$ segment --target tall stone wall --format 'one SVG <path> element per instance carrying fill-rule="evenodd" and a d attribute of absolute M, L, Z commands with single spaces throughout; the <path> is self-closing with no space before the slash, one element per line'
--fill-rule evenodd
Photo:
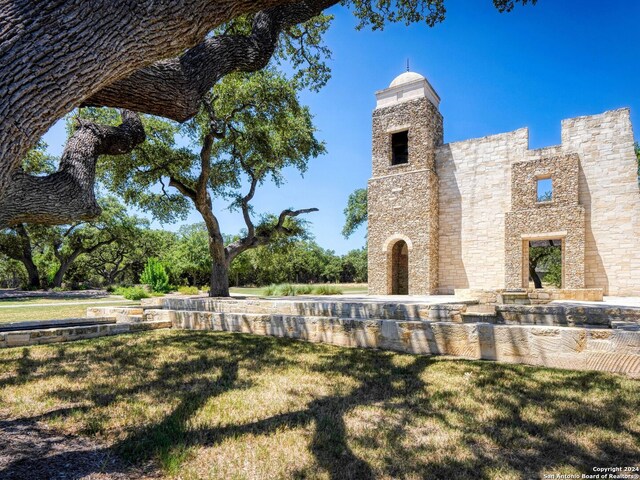
<path fill-rule="evenodd" d="M 391 256 L 394 244 L 401 240 L 408 244 L 408 294 L 436 293 L 438 274 L 438 185 L 435 170 L 435 147 L 442 143 L 442 117 L 435 106 L 426 97 L 394 105 L 376 109 L 373 115 L 373 178 L 369 181 L 368 196 L 368 238 L 369 292 L 373 294 L 390 294 L 392 282 Z M 408 129 L 409 151 L 409 163 L 391 166 L 391 133 Z"/>
<path fill-rule="evenodd" d="M 634 151 L 634 141 L 629 108 L 624 108 L 595 115 L 569 119 L 562 122 L 562 150 L 566 153 L 576 153 L 580 156 L 579 199 L 585 210 L 585 282 L 587 288 L 603 288 L 606 295 L 640 295 L 640 192 L 637 175 L 637 162 Z"/>
<path fill-rule="evenodd" d="M 520 129 L 513 132 L 443 145 L 436 151 L 436 165 L 439 182 L 439 285 L 438 290 L 442 293 L 453 293 L 454 289 L 470 288 L 493 289 L 503 288 L 505 279 L 505 215 L 510 209 L 511 195 L 510 164 L 522 160 L 528 147 L 528 129 Z"/>
<path fill-rule="evenodd" d="M 584 261 L 575 257 L 565 273 L 566 285 L 576 288 L 602 288 L 607 295 L 640 295 L 640 194 L 629 109 L 621 109 L 601 114 L 564 120 L 562 124 L 562 145 L 528 150 L 528 129 L 524 128 L 508 133 L 442 145 L 436 151 L 436 165 L 439 183 L 439 292 L 452 293 L 455 288 L 493 289 L 516 286 L 517 262 L 522 263 L 522 238 L 514 239 L 508 246 L 505 218 L 512 209 L 512 164 L 529 160 L 534 171 L 541 164 L 561 161 L 553 158 L 570 156 L 578 165 L 578 204 L 570 206 L 563 201 L 565 193 L 561 188 L 558 199 L 563 205 L 545 205 L 546 212 L 530 216 L 523 210 L 513 216 L 514 229 L 527 227 L 527 233 L 536 234 L 566 230 L 577 246 L 572 255 L 584 256 Z M 567 195 L 575 196 L 575 182 L 569 182 Z M 515 198 L 516 206 L 534 193 L 533 189 L 522 198 Z M 512 264 L 508 273 L 505 264 Z"/>
<path fill-rule="evenodd" d="M 579 158 L 576 153 L 515 162 L 511 167 L 511 211 L 507 213 L 505 221 L 505 285 L 506 289 L 529 288 L 529 242 L 533 240 L 562 240 L 562 287 L 570 289 L 585 288 L 584 274 L 585 268 L 585 219 L 584 209 L 579 203 Z M 537 196 L 537 182 L 538 178 L 552 178 L 552 199 L 539 202 Z"/>

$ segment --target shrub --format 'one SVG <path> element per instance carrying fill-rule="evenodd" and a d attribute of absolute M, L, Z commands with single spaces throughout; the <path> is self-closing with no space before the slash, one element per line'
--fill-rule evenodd
<path fill-rule="evenodd" d="M 164 266 L 156 259 L 150 257 L 140 278 L 141 283 L 149 286 L 153 292 L 166 293 L 170 291 L 169 278 Z"/>
<path fill-rule="evenodd" d="M 140 287 L 118 287 L 113 290 L 116 295 L 121 295 L 130 300 L 139 300 L 143 298 L 149 298 L 150 296 L 148 292 L 144 288 Z"/>
<path fill-rule="evenodd" d="M 273 284 L 266 287 L 263 291 L 263 295 L 266 296 L 274 296 L 278 295 L 278 286 Z"/>
<path fill-rule="evenodd" d="M 295 287 L 297 292 L 296 294 L 299 295 L 311 294 L 313 291 L 313 287 L 310 285 L 299 285 Z"/>
<path fill-rule="evenodd" d="M 178 288 L 178 292 L 183 295 L 196 295 L 200 293 L 197 287 L 193 286 L 182 286 Z"/>
<path fill-rule="evenodd" d="M 204 293 L 208 293 L 210 291 L 210 287 L 209 285 L 206 285 L 199 287 L 199 290 Z"/>
<path fill-rule="evenodd" d="M 340 295 L 344 293 L 339 287 L 332 285 L 320 285 L 313 288 L 313 294 L 320 295 Z"/>
<path fill-rule="evenodd" d="M 279 284 L 281 285 L 271 285 L 267 287 L 263 290 L 263 295 L 268 296 L 292 296 L 308 294 L 315 293 L 314 288 L 310 285 Z"/>

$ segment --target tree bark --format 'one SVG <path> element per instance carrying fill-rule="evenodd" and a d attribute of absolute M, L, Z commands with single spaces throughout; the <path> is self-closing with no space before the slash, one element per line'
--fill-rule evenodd
<path fill-rule="evenodd" d="M 146 138 L 139 115 L 125 110 L 122 114 L 122 125 L 113 127 L 82 121 L 73 135 L 68 141 L 62 155 L 58 171 L 48 176 L 35 176 L 27 174 L 20 169 L 12 176 L 11 182 L 0 199 L 0 228 L 21 223 L 60 224 L 92 219 L 101 213 L 94 194 L 96 163 L 100 154 L 115 155 L 129 152 Z"/>
<path fill-rule="evenodd" d="M 158 62 L 136 72 L 103 88 L 84 101 L 82 105 L 118 107 L 165 117 L 182 122 L 196 114 L 202 100 L 216 82 L 232 71 L 256 71 L 265 67 L 275 51 L 281 32 L 286 28 L 308 20 L 319 14 L 326 8 L 339 2 L 332 0 L 308 0 L 265 10 L 255 14 L 250 35 L 219 35 L 208 38 L 179 57 Z"/>
<path fill-rule="evenodd" d="M 533 267 L 530 263 L 529 268 L 529 273 L 530 277 L 534 283 L 534 288 L 539 289 L 543 288 L 543 286 L 540 278 L 536 271 L 536 266 L 534 265 Z"/>
<path fill-rule="evenodd" d="M 81 252 L 77 251 L 78 252 L 73 252 L 73 254 L 63 260 L 60 260 L 60 265 L 54 276 L 52 283 L 52 288 L 61 288 L 64 277 L 69 268 L 77 258 Z"/>
<path fill-rule="evenodd" d="M 0 109 L 0 191 L 4 191 L 26 153 L 57 120 L 104 87 L 161 59 L 173 57 L 199 44 L 212 29 L 238 16 L 288 3 L 292 0 L 97 0 L 74 2 L 62 0 L 0 0 L 0 90 L 2 98 Z"/>
<path fill-rule="evenodd" d="M 212 258 L 209 297 L 230 297 L 229 284 L 229 278 L 228 274 L 229 270 L 229 263 L 226 257 L 225 249 L 223 244 L 213 245 L 213 248 L 211 248 L 212 243 L 210 241 L 210 250 Z"/>
<path fill-rule="evenodd" d="M 258 26 L 265 26 L 258 36 L 220 40 L 214 48 L 207 44 L 188 53 L 191 60 L 182 67 L 179 59 L 158 64 L 115 89 L 106 88 L 159 60 L 173 57 L 201 43 L 212 29 L 238 16 L 295 3 L 291 0 L 106 0 L 72 2 L 61 0 L 0 0 L 0 164 L 0 212 L 4 211 L 20 192 L 41 192 L 41 183 L 16 173 L 26 153 L 57 120 L 92 96 L 91 104 L 117 106 L 129 104 L 139 111 L 163 115 L 173 103 L 181 113 L 164 115 L 184 120 L 194 113 L 200 95 L 224 74 L 239 68 L 261 68 L 276 44 L 265 40 L 285 24 L 276 22 L 267 14 L 259 16 Z M 94 217 L 100 212 L 90 206 L 75 211 L 76 206 L 61 214 L 62 220 L 48 212 L 29 215 L 30 221 L 49 224 Z M 297 16 L 303 10 L 310 14 L 338 2 L 322 0 L 311 0 L 297 3 Z M 75 181 L 60 174 L 49 188 L 75 189 Z M 280 11 L 278 18 L 285 18 L 287 9 Z M 10 224 L 0 217 L 0 226 Z M 65 205 L 56 203 L 50 210 Z M 69 180 L 71 187 L 63 185 Z"/>
<path fill-rule="evenodd" d="M 22 240 L 22 253 L 19 260 L 23 263 L 28 274 L 28 289 L 37 289 L 41 288 L 41 282 L 38 270 L 33 260 L 32 247 L 31 239 L 25 226 L 21 224 L 18 224 L 15 229 Z"/>

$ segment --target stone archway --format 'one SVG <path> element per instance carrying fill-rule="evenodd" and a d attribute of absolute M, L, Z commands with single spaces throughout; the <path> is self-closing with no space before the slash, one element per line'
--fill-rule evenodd
<path fill-rule="evenodd" d="M 408 257 L 409 253 L 409 249 L 407 243 L 403 240 L 398 240 L 392 246 L 389 257 L 390 267 L 389 271 L 391 277 L 389 283 L 391 288 L 389 293 L 393 295 L 407 295 L 409 292 L 409 261 Z"/>

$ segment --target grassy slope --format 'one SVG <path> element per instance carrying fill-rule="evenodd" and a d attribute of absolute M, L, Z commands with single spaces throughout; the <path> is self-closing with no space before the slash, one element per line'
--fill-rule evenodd
<path fill-rule="evenodd" d="M 157 462 L 169 476 L 179 474 L 181 479 L 347 478 L 512 479 L 539 478 L 545 473 L 591 472 L 592 466 L 632 466 L 640 460 L 640 383 L 610 374 L 551 370 L 522 366 L 412 356 L 372 350 L 348 349 L 273 338 L 210 332 L 160 331 L 66 344 L 0 351 L 0 415 L 22 418 L 38 418 L 63 431 L 100 437 L 132 463 Z"/>

